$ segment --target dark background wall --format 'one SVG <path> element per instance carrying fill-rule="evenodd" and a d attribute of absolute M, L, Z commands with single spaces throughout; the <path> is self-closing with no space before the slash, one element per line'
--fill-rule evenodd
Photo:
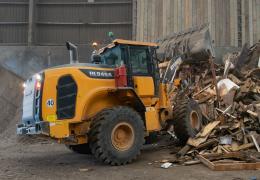
<path fill-rule="evenodd" d="M 260 39 L 260 0 L 0 0 L 0 65 L 1 65 L 25 77 L 44 68 L 60 64 L 64 64 L 69 62 L 69 56 L 65 46 L 65 41 L 70 41 L 79 46 L 79 58 L 80 62 L 88 62 L 92 49 L 91 45 L 93 41 L 97 41 L 101 47 L 110 42 L 107 33 L 112 30 L 117 38 L 134 39 L 144 41 L 155 41 L 173 33 L 179 32 L 194 26 L 206 23 L 210 23 L 210 30 L 216 51 L 218 61 L 220 62 L 223 54 L 230 51 L 238 50 L 243 44 L 247 42 L 252 45 Z"/>
<path fill-rule="evenodd" d="M 119 38 L 123 38 L 132 39 L 132 0 L 65 0 L 0 0 L 0 45 L 64 45 L 65 41 L 69 40 L 79 45 L 90 45 L 93 40 L 104 43 L 108 40 L 107 33 L 111 31 Z"/>
<path fill-rule="evenodd" d="M 116 38 L 132 39 L 132 0 L 0 0 L 0 64 L 5 67 L 24 77 L 26 77 L 44 68 L 69 62 L 69 56 L 65 46 L 65 41 L 70 41 L 76 44 L 79 48 L 79 58 L 80 62 L 88 62 L 92 49 L 91 45 L 93 41 L 98 42 L 101 47 L 110 42 L 108 32 L 112 31 Z"/>

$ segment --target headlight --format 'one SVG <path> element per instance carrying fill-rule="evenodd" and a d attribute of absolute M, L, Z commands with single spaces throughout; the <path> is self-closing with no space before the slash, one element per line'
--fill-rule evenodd
<path fill-rule="evenodd" d="M 27 86 L 25 82 L 22 84 L 22 85 L 25 90 L 26 87 Z"/>
<path fill-rule="evenodd" d="M 40 74 L 35 74 L 35 76 L 36 80 L 41 81 L 42 79 L 42 78 Z"/>

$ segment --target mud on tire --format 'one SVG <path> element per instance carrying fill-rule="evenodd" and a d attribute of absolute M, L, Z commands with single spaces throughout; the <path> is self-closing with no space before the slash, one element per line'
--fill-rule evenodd
<path fill-rule="evenodd" d="M 107 164 L 114 165 L 123 165 L 132 162 L 140 153 L 142 147 L 144 143 L 144 124 L 140 116 L 137 112 L 132 109 L 128 107 L 119 106 L 110 109 L 106 109 L 101 112 L 94 118 L 92 122 L 91 127 L 89 134 L 90 146 L 92 152 L 96 158 Z M 133 136 L 130 135 L 133 134 Z"/>
<path fill-rule="evenodd" d="M 181 144 L 185 144 L 187 141 L 189 137 L 193 137 L 201 130 L 202 126 L 202 115 L 201 111 L 197 102 L 191 99 L 187 98 L 183 98 L 178 100 L 177 104 L 173 111 L 174 131 Z"/>

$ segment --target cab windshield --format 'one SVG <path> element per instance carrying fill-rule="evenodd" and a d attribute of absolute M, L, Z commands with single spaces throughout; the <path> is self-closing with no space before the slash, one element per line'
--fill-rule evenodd
<path fill-rule="evenodd" d="M 129 62 L 128 62 L 132 72 L 132 74 L 137 75 L 147 75 L 149 74 L 149 70 L 148 65 L 150 61 L 149 50 L 149 48 L 144 46 L 129 46 L 128 56 L 124 53 L 126 49 L 119 46 L 115 46 L 115 47 L 107 49 L 102 53 L 100 54 L 101 58 L 101 64 L 104 64 L 113 66 L 118 67 L 125 63 L 126 58 L 127 58 Z"/>

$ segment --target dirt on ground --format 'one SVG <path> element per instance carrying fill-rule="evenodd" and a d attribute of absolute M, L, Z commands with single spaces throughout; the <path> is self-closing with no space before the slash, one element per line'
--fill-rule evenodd
<path fill-rule="evenodd" d="M 82 155 L 73 153 L 62 145 L 55 142 L 34 138 L 17 138 L 16 133 L 16 125 L 19 121 L 21 117 L 22 91 L 22 79 L 8 71 L 0 67 L 0 140 L 0 180 L 11 179 L 52 179 L 56 180 L 63 179 L 93 179 L 98 180 L 111 179 L 115 180 L 140 179 L 158 179 L 162 180 L 167 179 L 212 179 L 210 180 L 225 179 L 229 180 L 232 179 L 250 179 L 255 178 L 260 179 L 260 171 L 237 171 L 215 172 L 210 170 L 202 164 L 189 166 L 174 166 L 167 169 L 162 169 L 160 161 L 171 158 L 171 153 L 174 147 L 170 148 L 165 148 L 159 147 L 160 143 L 145 146 L 140 157 L 134 163 L 124 166 L 108 166 L 103 164 L 90 155 Z"/>
<path fill-rule="evenodd" d="M 23 86 L 22 88 L 23 79 L 21 78 L 9 71 L 0 66 L 0 84 L 1 82 L 0 89 L 0 134 L 1 142 L 5 141 L 9 141 L 9 143 L 14 140 L 16 139 L 16 129 L 15 127 L 19 120 L 21 116 L 21 108 L 22 102 Z"/>

